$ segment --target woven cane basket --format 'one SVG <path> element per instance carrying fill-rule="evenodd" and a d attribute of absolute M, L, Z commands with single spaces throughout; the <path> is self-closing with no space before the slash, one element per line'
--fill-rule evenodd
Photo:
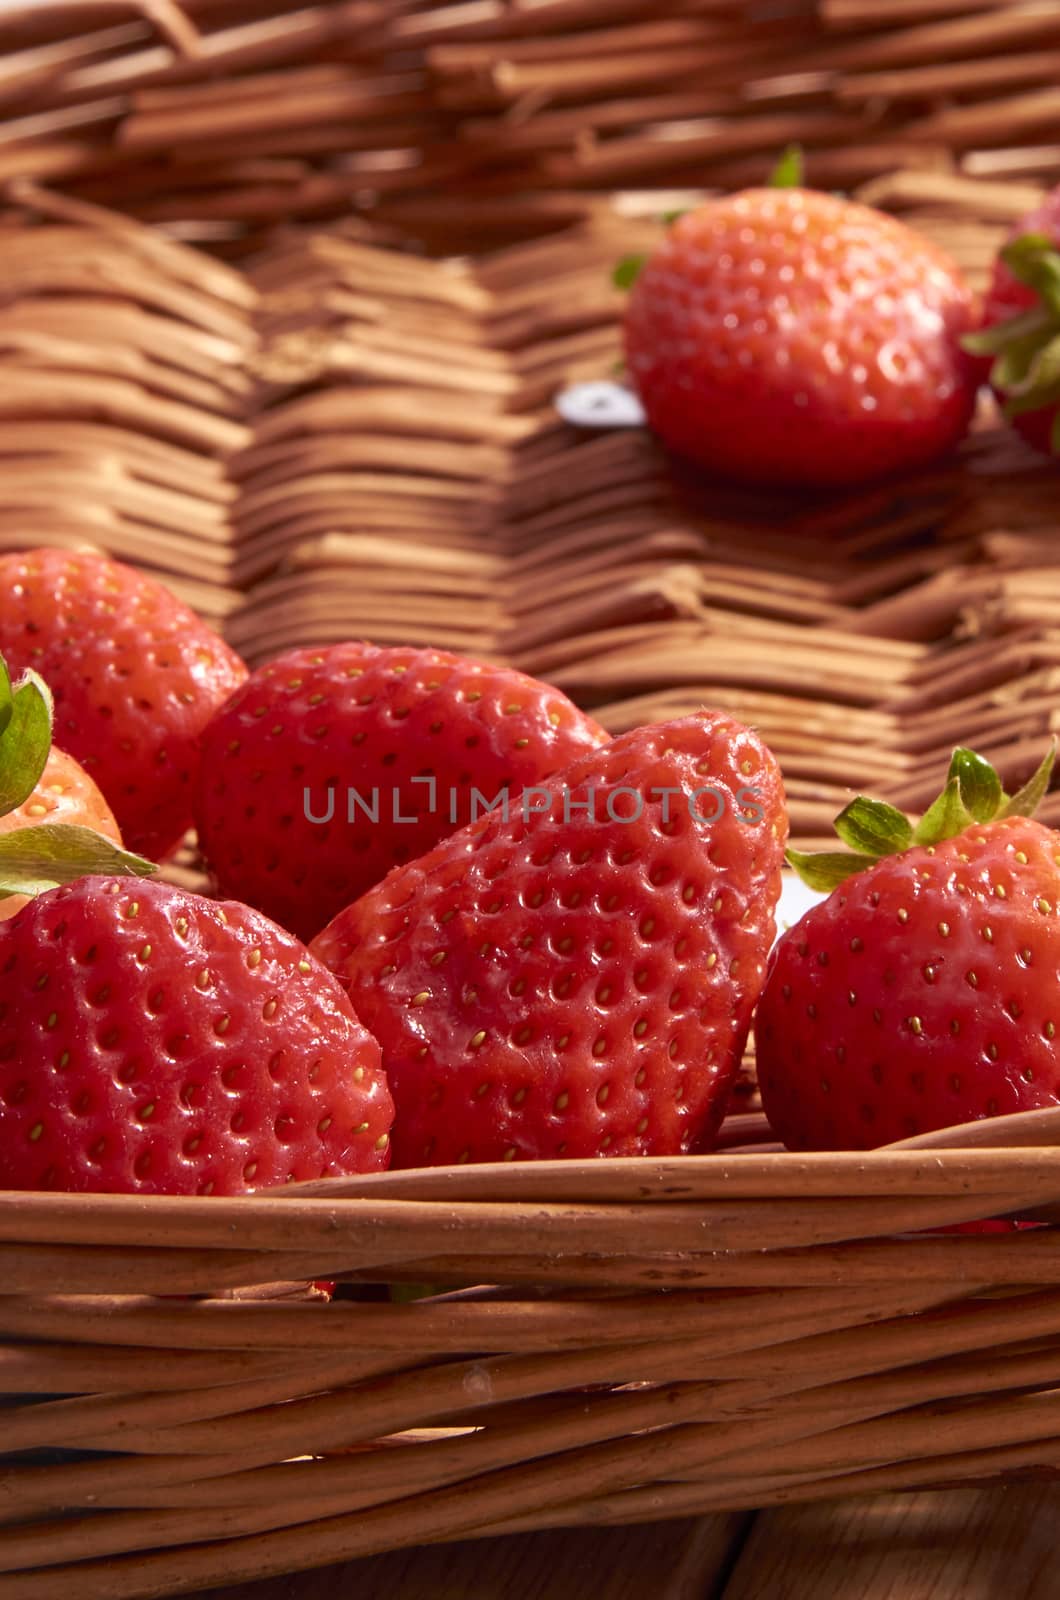
<path fill-rule="evenodd" d="M 97 545 L 159 574 L 255 663 L 287 647 L 357 636 L 428 643 L 506 661 L 560 685 L 613 731 L 714 703 L 756 724 L 783 764 L 796 840 L 816 841 L 855 788 L 922 807 L 956 741 L 982 749 L 1013 783 L 1028 774 L 1060 718 L 1060 480 L 985 410 L 958 455 L 906 481 L 821 500 L 732 490 L 673 466 L 641 431 L 579 431 L 559 421 L 551 399 L 566 382 L 610 375 L 620 348 L 611 263 L 657 238 L 660 215 L 702 194 L 760 179 L 787 141 L 804 146 L 809 180 L 895 211 L 942 243 L 979 284 L 1006 229 L 1060 178 L 1060 9 L 1048 0 L 477 0 L 429 5 L 412 0 L 85 0 L 2 8 L 0 39 L 0 546 Z M 425 1170 L 319 1183 L 235 1200 L 0 1194 L 0 1591 L 6 1600 L 142 1600 L 408 1545 L 550 1526 L 609 1523 L 1060 1469 L 1060 1112 L 997 1120 L 865 1155 L 793 1156 L 770 1144 L 747 1066 L 718 1154 L 691 1158 Z M 1005 1216 L 1036 1226 L 968 1234 L 952 1225 Z M 192 845 L 169 872 L 200 885 Z"/>

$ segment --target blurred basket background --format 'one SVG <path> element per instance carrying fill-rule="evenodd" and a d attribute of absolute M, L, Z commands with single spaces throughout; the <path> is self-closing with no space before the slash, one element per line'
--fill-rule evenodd
<path fill-rule="evenodd" d="M 555 681 L 616 729 L 710 701 L 756 721 L 786 767 L 796 836 L 820 837 L 851 786 L 919 805 L 957 738 L 985 748 L 1013 780 L 1029 768 L 1052 722 L 1060 659 L 1054 477 L 984 420 L 960 457 L 912 480 L 825 502 L 744 495 L 670 470 L 640 431 L 592 435 L 561 425 L 549 401 L 566 380 L 609 375 L 620 353 L 611 263 L 652 241 L 660 215 L 699 192 L 761 179 L 786 141 L 802 142 L 812 183 L 846 188 L 904 215 L 945 244 L 979 282 L 1004 230 L 1060 176 L 1060 8 L 1050 0 L 482 0 L 425 5 L 379 0 L 297 7 L 279 0 L 86 0 L 6 6 L 0 20 L 0 180 L 7 202 L 0 224 L 0 542 L 88 540 L 161 570 L 254 661 L 286 646 L 361 632 L 499 656 Z"/>
<path fill-rule="evenodd" d="M 284 647 L 359 634 L 494 655 L 559 684 L 614 729 L 714 702 L 757 724 L 785 766 L 796 836 L 819 839 L 852 787 L 922 804 L 957 740 L 989 752 L 1012 781 L 1026 775 L 1060 718 L 1060 580 L 1056 474 L 983 415 L 959 456 L 911 479 L 833 498 L 739 492 L 672 467 L 643 433 L 573 431 L 550 403 L 566 381 L 610 375 L 620 351 L 612 263 L 655 238 L 662 214 L 712 190 L 760 180 L 789 140 L 804 145 L 810 180 L 894 209 L 949 248 L 979 283 L 1006 228 L 1060 177 L 1060 6 L 1048 0 L 463 0 L 454 4 L 73 0 L 0 11 L 0 546 L 90 542 L 157 571 L 256 662 Z M 2 1422 L 0 1588 L 12 1600 L 129 1600 L 417 1541 L 572 1521 L 613 1522 L 861 1489 L 1056 1468 L 1060 1256 L 1051 1226 L 999 1237 L 901 1238 L 905 1231 L 1060 1204 L 1056 1151 L 874 1157 L 705 1156 L 681 1166 L 393 1175 L 301 1195 L 204 1204 L 7 1196 L 0 1205 L 0 1391 L 19 1400 Z M 248 1282 L 340 1276 L 515 1285 L 427 1305 L 322 1305 L 295 1288 L 273 1298 L 161 1300 L 158 1295 L 231 1295 Z"/>

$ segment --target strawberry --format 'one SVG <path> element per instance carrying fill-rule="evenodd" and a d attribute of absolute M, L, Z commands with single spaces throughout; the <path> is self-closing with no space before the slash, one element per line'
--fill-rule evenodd
<path fill-rule="evenodd" d="M 222 891 L 253 903 L 303 937 L 309 937 L 396 864 L 420 855 L 491 803 L 501 789 L 515 794 L 608 738 L 604 731 L 557 690 L 514 671 L 433 649 L 389 648 L 353 642 L 289 652 L 255 671 L 205 731 L 195 813 L 200 842 Z"/>
<path fill-rule="evenodd" d="M 360 1026 L 341 987 L 293 937 L 248 906 L 211 901 L 156 880 L 90 876 L 40 895 L 0 929 L 0 1188 L 107 1192 L 229 1194 L 335 1173 L 373 1171 L 385 1166 L 392 1108 L 375 1043 Z"/>
<path fill-rule="evenodd" d="M 47 684 L 31 670 L 12 686 L 5 659 L 0 655 L 0 921 L 15 916 L 29 896 L 90 872 L 117 872 L 140 875 L 154 871 L 152 863 L 123 849 L 115 820 L 95 784 L 72 758 L 51 746 L 53 703 Z"/>
<path fill-rule="evenodd" d="M 51 747 L 43 771 L 26 800 L 0 817 L 0 836 L 21 828 L 45 824 L 71 824 L 88 828 L 121 845 L 121 835 L 111 811 L 95 783 L 74 759 L 56 747 Z M 25 902 L 25 896 L 12 895 L 0 901 L 0 921 L 13 917 Z"/>
<path fill-rule="evenodd" d="M 0 557 L 0 648 L 12 669 L 35 668 L 48 682 L 56 701 L 56 741 L 78 760 L 103 791 L 129 846 L 158 860 L 177 844 L 191 822 L 190 786 L 197 763 L 197 738 L 215 708 L 247 675 L 242 662 L 217 635 L 153 578 L 99 555 L 47 548 Z"/>
<path fill-rule="evenodd" d="M 1060 961 L 1060 836 L 1030 819 L 1049 782 L 1052 752 L 1022 791 L 1008 800 L 992 767 L 970 751 L 956 750 L 946 788 L 915 829 L 895 808 L 859 797 L 837 818 L 836 831 L 855 853 L 788 857 L 816 888 L 834 887 L 830 897 L 807 913 L 776 945 L 755 1022 L 757 1065 L 764 1109 L 779 1137 L 791 1148 L 868 1148 L 941 1127 L 1060 1102 L 1060 999 L 1055 990 Z"/>
<path fill-rule="evenodd" d="M 395 1103 L 394 1164 L 400 1166 L 508 1159 L 675 1153 L 711 1143 L 738 1067 L 773 932 L 786 820 L 779 769 L 756 735 L 720 713 L 705 713 L 633 731 L 582 757 L 502 811 L 464 828 L 421 859 L 399 867 L 329 925 L 310 947 L 346 984 L 357 1012 L 380 1042 Z"/>
<path fill-rule="evenodd" d="M 832 487 L 911 470 L 947 451 L 963 436 L 972 414 L 977 386 L 973 366 L 958 341 L 974 324 L 973 296 L 954 263 L 929 242 L 892 217 L 833 196 L 796 187 L 754 189 L 709 201 L 675 220 L 635 280 L 624 317 L 627 366 L 652 428 L 670 449 L 712 470 L 751 482 Z"/>
<path fill-rule="evenodd" d="M 989 379 L 1006 417 L 1031 445 L 1047 454 L 1060 455 L 1060 185 L 1018 223 L 997 257 L 985 303 L 981 330 L 964 340 L 966 350 L 988 359 Z"/>

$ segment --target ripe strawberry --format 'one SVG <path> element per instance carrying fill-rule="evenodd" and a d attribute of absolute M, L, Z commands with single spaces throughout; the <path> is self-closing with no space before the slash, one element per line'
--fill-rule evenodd
<path fill-rule="evenodd" d="M 154 579 L 102 556 L 46 548 L 0 557 L 0 648 L 13 671 L 33 667 L 47 680 L 56 701 L 56 741 L 79 761 L 104 792 L 129 846 L 158 860 L 177 844 L 191 822 L 190 788 L 197 761 L 197 738 L 215 708 L 247 675 L 242 662 L 215 633 Z"/>
<path fill-rule="evenodd" d="M 73 758 L 57 748 L 51 747 L 43 772 L 27 799 L 7 813 L 0 816 L 0 835 L 22 828 L 45 824 L 71 824 L 92 829 L 120 846 L 122 842 L 119 829 L 111 811 L 95 783 Z M 0 901 L 0 920 L 10 919 L 26 902 L 26 896 L 12 895 Z"/>
<path fill-rule="evenodd" d="M 989 379 L 1008 419 L 1032 446 L 1047 454 L 1060 455 L 1060 186 L 1056 187 L 1040 206 L 1020 220 L 997 258 L 984 308 L 982 330 L 964 340 L 966 350 L 989 358 Z"/>
<path fill-rule="evenodd" d="M 917 467 L 950 449 L 965 433 L 975 402 L 975 370 L 958 343 L 974 322 L 973 297 L 954 263 L 904 224 L 870 208 L 810 190 L 761 188 L 710 201 L 676 220 L 635 281 L 624 318 L 627 365 L 652 427 L 670 449 L 721 473 L 746 480 L 826 487 L 860 482 Z"/>
<path fill-rule="evenodd" d="M 395 1166 L 506 1159 L 676 1153 L 712 1141 L 738 1066 L 772 935 L 786 822 L 779 769 L 756 735 L 720 713 L 706 713 L 633 731 L 582 757 L 510 808 L 461 830 L 422 859 L 400 867 L 332 922 L 311 947 L 346 983 L 356 1009 L 380 1043 L 395 1103 Z"/>
<path fill-rule="evenodd" d="M 259 906 L 302 937 L 309 937 L 396 864 L 417 856 L 487 807 L 501 789 L 519 792 L 608 738 L 602 729 L 558 691 L 524 675 L 434 649 L 388 648 L 355 642 L 289 652 L 255 671 L 205 731 L 195 813 L 200 842 L 222 890 Z"/>
<path fill-rule="evenodd" d="M 777 1134 L 792 1148 L 868 1148 L 928 1130 L 1060 1102 L 1060 1000 L 1055 991 L 1060 964 L 1060 835 L 1029 819 L 1049 782 L 1052 753 L 1021 793 L 1008 801 L 992 768 L 969 751 L 956 751 L 946 789 L 915 830 L 894 808 L 858 798 L 836 820 L 837 833 L 857 854 L 816 857 L 788 855 L 815 887 L 839 886 L 790 930 L 776 946 L 756 1018 L 757 1067 L 764 1108 Z"/>
<path fill-rule="evenodd" d="M 53 701 L 46 683 L 31 670 L 12 686 L 5 659 L 0 654 L 0 922 L 15 915 L 25 903 L 26 897 L 92 872 L 140 875 L 154 871 L 153 864 L 124 850 L 114 818 L 94 783 L 72 758 L 51 746 Z"/>
<path fill-rule="evenodd" d="M 109 1192 L 230 1194 L 329 1174 L 377 1170 L 385 1166 L 392 1108 L 376 1045 L 358 1022 L 340 986 L 293 937 L 247 906 L 216 903 L 158 881 L 92 876 L 40 895 L 0 929 L 0 1188 Z"/>

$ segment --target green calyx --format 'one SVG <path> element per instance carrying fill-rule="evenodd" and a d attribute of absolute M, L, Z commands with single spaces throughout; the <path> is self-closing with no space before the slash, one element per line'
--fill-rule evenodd
<path fill-rule="evenodd" d="M 647 256 L 643 254 L 633 254 L 620 259 L 612 270 L 611 279 L 613 286 L 620 290 L 628 290 L 635 282 L 646 262 Z"/>
<path fill-rule="evenodd" d="M 943 790 L 916 824 L 893 805 L 863 796 L 854 798 L 835 819 L 834 828 L 846 850 L 831 852 L 804 852 L 788 849 L 786 861 L 810 888 L 828 893 L 851 876 L 875 864 L 879 860 L 917 846 L 928 846 L 956 836 L 972 826 L 1014 816 L 1033 816 L 1049 788 L 1056 752 L 1055 739 L 1032 777 L 1011 797 L 1004 792 L 999 776 L 990 762 L 966 747 L 955 748 Z"/>
<path fill-rule="evenodd" d="M 805 165 L 802 147 L 797 143 L 791 143 L 786 146 L 773 169 L 767 181 L 767 186 L 773 188 L 798 188 L 804 186 L 805 174 Z"/>
<path fill-rule="evenodd" d="M 1002 248 L 1001 257 L 1016 278 L 1036 293 L 1039 304 L 994 326 L 966 336 L 961 346 L 972 355 L 993 357 L 989 380 L 1002 399 L 1002 410 L 1008 420 L 1021 414 L 1056 409 L 1050 439 L 1052 451 L 1060 455 L 1060 250 L 1045 234 L 1027 233 Z"/>
<path fill-rule="evenodd" d="M 26 801 L 42 775 L 50 749 L 53 702 L 46 684 L 35 672 L 27 671 L 16 686 L 12 686 L 6 663 L 0 655 L 0 815 L 5 815 Z"/>
<path fill-rule="evenodd" d="M 145 876 L 157 870 L 153 862 L 123 849 L 97 831 L 78 825 L 41 823 L 19 827 L 0 835 L 0 900 L 17 894 L 34 895 L 90 873 Z M 6 664 L 0 655 L 0 817 L 13 812 L 31 796 L 43 774 L 51 747 L 53 701 L 45 682 L 30 670 L 13 686 Z"/>

